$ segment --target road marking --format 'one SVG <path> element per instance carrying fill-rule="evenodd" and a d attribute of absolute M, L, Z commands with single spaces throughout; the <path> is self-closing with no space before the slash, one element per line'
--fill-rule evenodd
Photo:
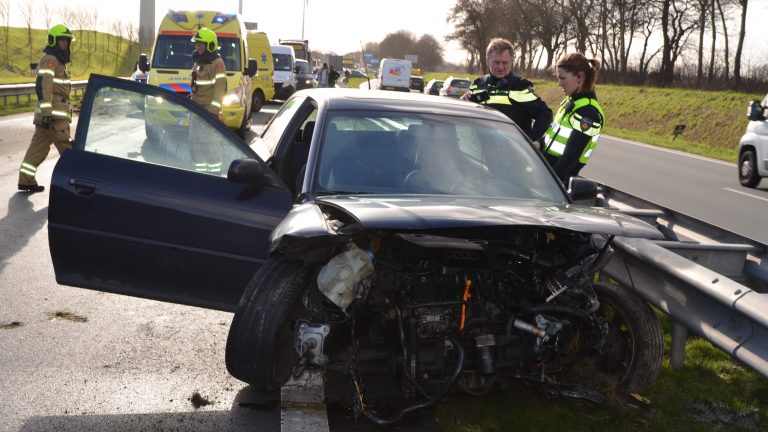
<path fill-rule="evenodd" d="M 768 202 L 768 198 L 759 197 L 746 192 L 741 191 L 732 189 L 730 188 L 724 188 L 724 190 L 732 192 L 750 197 Z"/>
<path fill-rule="evenodd" d="M 606 135 L 602 135 L 614 140 L 620 141 L 625 143 L 665 152 L 679 155 L 697 159 L 704 161 L 713 162 L 735 168 L 736 164 L 720 160 L 693 154 L 688 153 L 681 151 L 643 143 L 624 139 L 612 136 Z"/>

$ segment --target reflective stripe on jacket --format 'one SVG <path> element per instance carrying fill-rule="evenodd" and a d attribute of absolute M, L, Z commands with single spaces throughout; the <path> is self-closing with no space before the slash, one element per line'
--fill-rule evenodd
<path fill-rule="evenodd" d="M 34 115 L 34 124 L 41 125 L 43 117 L 52 117 L 57 120 L 64 120 L 71 121 L 71 113 L 70 94 L 71 88 L 70 75 L 66 65 L 58 60 L 54 55 L 48 54 L 44 54 L 37 66 L 36 75 L 37 75 L 35 87 L 38 100 Z"/>
<path fill-rule="evenodd" d="M 598 142 L 604 123 L 604 112 L 596 99 L 589 97 L 583 97 L 574 100 L 569 95 L 562 101 L 553 121 L 546 133 L 546 144 L 545 151 L 549 154 L 556 157 L 562 156 L 572 133 L 581 133 L 590 137 L 589 143 L 585 147 L 579 158 L 579 163 L 586 164 Z M 585 118 L 577 111 L 584 106 L 592 106 L 597 110 L 601 118 L 596 120 Z"/>

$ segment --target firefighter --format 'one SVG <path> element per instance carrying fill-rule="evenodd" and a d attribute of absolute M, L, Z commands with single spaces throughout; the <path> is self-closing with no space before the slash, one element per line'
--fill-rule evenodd
<path fill-rule="evenodd" d="M 587 59 L 582 53 L 569 53 L 560 58 L 556 65 L 558 82 L 565 95 L 553 122 L 547 131 L 543 153 L 562 182 L 566 185 L 571 176 L 576 176 L 588 161 L 595 148 L 604 124 L 604 113 L 596 97 L 595 86 L 601 63 L 595 59 Z"/>
<path fill-rule="evenodd" d="M 490 73 L 475 80 L 466 93 L 462 96 L 462 100 L 469 100 L 490 106 L 500 111 L 516 123 L 531 140 L 540 143 L 552 119 L 552 111 L 541 98 L 535 94 L 533 85 L 529 80 L 516 76 L 512 73 L 513 47 L 508 40 L 500 38 L 493 38 L 486 49 L 486 60 Z"/>
<path fill-rule="evenodd" d="M 191 99 L 221 120 L 221 107 L 222 101 L 227 91 L 226 69 L 225 64 L 218 52 L 219 48 L 216 33 L 205 27 L 201 27 L 192 40 L 197 46 L 192 56 L 194 63 L 191 74 Z M 192 153 L 196 172 L 205 172 L 217 175 L 221 174 L 222 168 L 221 156 L 217 144 L 204 140 L 207 135 L 205 127 L 198 122 L 192 121 L 190 126 Z"/>
<path fill-rule="evenodd" d="M 70 77 L 66 64 L 70 62 L 70 45 L 75 39 L 69 28 L 61 23 L 49 28 L 44 54 L 37 65 L 35 88 L 38 100 L 34 115 L 35 131 L 20 167 L 18 190 L 29 192 L 40 192 L 44 190 L 44 186 L 38 184 L 35 178 L 38 167 L 47 157 L 52 143 L 60 154 L 71 147 L 70 129 L 71 115 L 70 92 L 71 88 Z"/>

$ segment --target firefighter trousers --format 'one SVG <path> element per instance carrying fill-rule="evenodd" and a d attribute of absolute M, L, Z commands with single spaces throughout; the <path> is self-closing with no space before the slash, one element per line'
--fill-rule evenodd
<path fill-rule="evenodd" d="M 38 185 L 35 176 L 38 167 L 45 159 L 49 152 L 51 143 L 55 146 L 61 156 L 64 150 L 71 148 L 70 133 L 70 125 L 68 120 L 54 120 L 47 129 L 40 125 L 35 125 L 35 131 L 21 165 L 18 184 L 21 185 Z"/>

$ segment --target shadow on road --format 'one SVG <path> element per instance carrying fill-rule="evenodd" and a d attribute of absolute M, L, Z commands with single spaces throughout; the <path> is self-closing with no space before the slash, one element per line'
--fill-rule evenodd
<path fill-rule="evenodd" d="M 21 428 L 20 432 L 107 432 L 182 431 L 187 432 L 220 431 L 224 432 L 249 431 L 279 432 L 281 427 L 279 405 L 266 405 L 255 402 L 260 399 L 250 387 L 245 387 L 237 393 L 230 410 L 212 410 L 204 408 L 191 412 L 156 413 L 136 414 L 69 414 L 53 416 L 37 416 L 29 418 Z"/>
<path fill-rule="evenodd" d="M 48 208 L 47 206 L 35 212 L 33 203 L 29 200 L 30 194 L 26 193 L 14 193 L 9 200 L 7 212 L 0 220 L 0 242 L 3 246 L 0 249 L 0 274 L 13 256 L 25 247 L 31 237 L 39 231 L 47 223 Z"/>

